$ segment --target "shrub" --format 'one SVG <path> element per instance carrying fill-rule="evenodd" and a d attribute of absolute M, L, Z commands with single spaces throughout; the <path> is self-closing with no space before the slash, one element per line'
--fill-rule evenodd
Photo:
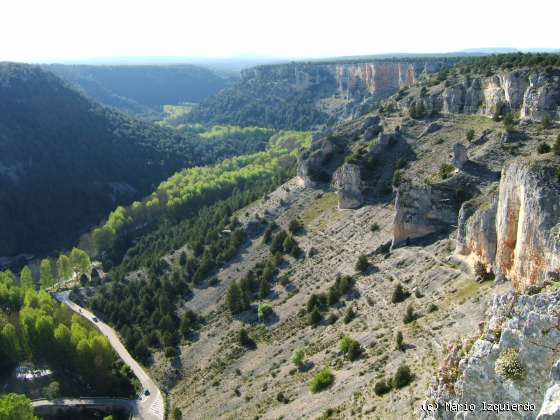
<path fill-rule="evenodd" d="M 447 164 L 442 164 L 440 167 L 439 171 L 439 175 L 441 178 L 442 179 L 446 179 L 450 177 L 453 173 L 455 168 L 454 169 L 453 165 Z"/>
<path fill-rule="evenodd" d="M 309 388 L 311 393 L 315 393 L 320 392 L 326 389 L 332 385 L 334 381 L 334 376 L 329 368 L 325 367 L 318 372 L 311 380 L 309 384 Z"/>
<path fill-rule="evenodd" d="M 431 313 L 432 313 L 438 310 L 439 309 L 437 305 L 433 303 L 430 303 L 428 306 L 428 312 Z"/>
<path fill-rule="evenodd" d="M 332 313 L 328 315 L 327 322 L 330 325 L 334 324 L 338 320 L 338 316 L 336 314 Z"/>
<path fill-rule="evenodd" d="M 355 319 L 356 315 L 356 314 L 352 308 L 351 306 L 346 312 L 344 318 L 343 317 L 343 322 L 346 324 L 350 323 L 351 321 Z"/>
<path fill-rule="evenodd" d="M 470 129 L 467 131 L 466 138 L 470 143 L 474 138 L 475 134 L 475 130 L 474 129 Z"/>
<path fill-rule="evenodd" d="M 267 304 L 260 304 L 259 303 L 257 312 L 259 320 L 263 321 L 265 320 L 273 314 L 273 310 L 271 306 Z"/>
<path fill-rule="evenodd" d="M 391 381 L 387 381 L 384 379 L 382 379 L 376 383 L 374 387 L 374 391 L 376 395 L 381 396 L 386 394 L 390 392 L 392 389 Z"/>
<path fill-rule="evenodd" d="M 309 324 L 313 326 L 317 326 L 321 321 L 322 320 L 322 316 L 317 307 L 315 307 L 309 314 L 308 320 Z"/>
<path fill-rule="evenodd" d="M 409 305 L 403 318 L 403 321 L 405 324 L 410 323 L 417 319 L 417 314 L 415 314 L 414 310 L 412 306 L 413 305 Z"/>
<path fill-rule="evenodd" d="M 542 142 L 538 144 L 537 148 L 537 152 L 540 154 L 545 154 L 550 152 L 551 151 L 551 147 L 546 143 Z"/>
<path fill-rule="evenodd" d="M 305 349 L 302 347 L 301 347 L 294 349 L 294 350 L 292 354 L 291 360 L 294 365 L 300 369 L 302 368 L 305 362 Z"/>
<path fill-rule="evenodd" d="M 300 233 L 302 231 L 303 227 L 302 223 L 298 219 L 294 219 L 290 222 L 288 230 L 294 235 L 296 235 Z"/>
<path fill-rule="evenodd" d="M 510 132 L 513 131 L 514 121 L 513 115 L 510 113 L 509 113 L 504 117 L 503 122 L 503 124 L 506 132 Z"/>
<path fill-rule="evenodd" d="M 246 329 L 243 328 L 239 331 L 238 336 L 238 341 L 240 345 L 247 348 L 251 348 L 255 347 L 255 343 L 254 341 L 249 335 Z"/>
<path fill-rule="evenodd" d="M 396 188 L 397 188 L 401 185 L 404 180 L 403 171 L 401 170 L 396 170 L 393 175 L 392 181 L 392 185 Z"/>
<path fill-rule="evenodd" d="M 401 331 L 398 331 L 395 337 L 396 347 L 397 350 L 402 351 L 403 351 L 404 348 L 403 344 L 403 335 Z"/>
<path fill-rule="evenodd" d="M 169 358 L 175 357 L 177 354 L 175 348 L 171 347 L 166 347 L 164 352 L 166 357 Z"/>
<path fill-rule="evenodd" d="M 355 269 L 359 272 L 361 273 L 365 273 L 367 271 L 370 266 L 370 264 L 368 260 L 366 255 L 362 254 L 358 257 L 358 259 L 355 265 Z"/>
<path fill-rule="evenodd" d="M 477 261 L 474 266 L 475 276 L 476 276 L 476 280 L 480 282 L 494 280 L 495 276 L 492 270 L 488 271 L 487 270 L 486 265 L 481 262 L 482 261 Z"/>
<path fill-rule="evenodd" d="M 410 293 L 404 289 L 402 285 L 400 283 L 396 285 L 391 297 L 391 302 L 394 303 L 398 303 L 402 302 L 407 299 L 410 295 Z"/>
<path fill-rule="evenodd" d="M 371 225 L 370 230 L 371 232 L 375 232 L 379 230 L 380 228 L 380 226 L 376 223 L 375 223 Z"/>
<path fill-rule="evenodd" d="M 341 351 L 350 361 L 354 361 L 358 359 L 362 354 L 363 350 L 359 342 L 347 336 L 343 336 L 339 342 L 339 346 Z"/>
<path fill-rule="evenodd" d="M 496 374 L 505 378 L 516 380 L 520 380 L 525 378 L 526 374 L 526 370 L 521 363 L 519 358 L 519 354 L 517 350 L 509 348 L 503 351 L 500 355 L 496 361 L 495 366 L 495 370 Z"/>
<path fill-rule="evenodd" d="M 395 389 L 399 389 L 404 387 L 411 383 L 413 379 L 413 375 L 412 375 L 409 367 L 405 365 L 401 365 L 397 371 L 392 379 L 392 385 Z"/>

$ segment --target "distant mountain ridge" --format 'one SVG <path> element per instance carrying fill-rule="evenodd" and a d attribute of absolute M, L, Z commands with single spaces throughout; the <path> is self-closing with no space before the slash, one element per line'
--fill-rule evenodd
<path fill-rule="evenodd" d="M 177 104 L 184 102 L 199 102 L 205 98 L 217 92 L 228 85 L 228 81 L 208 69 L 192 65 L 170 65 L 166 66 L 148 65 L 137 66 L 133 65 L 71 65 L 53 64 L 43 66 L 76 87 L 88 96 L 103 104 L 134 115 L 141 116 L 160 115 L 164 105 Z"/>
<path fill-rule="evenodd" d="M 100 105 L 84 96 L 54 74 L 38 66 L 0 62 L 0 226 L 0 256 L 12 256 L 22 252 L 31 253 L 51 252 L 60 247 L 77 241 L 79 234 L 97 223 L 116 205 L 129 202 L 148 193 L 165 178 L 182 168 L 211 163 L 216 159 L 234 155 L 239 147 L 223 151 L 219 145 L 208 141 L 202 142 L 195 136 L 185 137 L 170 129 L 139 121 Z"/>

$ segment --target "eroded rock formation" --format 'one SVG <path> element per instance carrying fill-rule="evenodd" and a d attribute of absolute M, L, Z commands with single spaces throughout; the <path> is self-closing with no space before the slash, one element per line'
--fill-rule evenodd
<path fill-rule="evenodd" d="M 418 185 L 410 183 L 404 183 L 398 188 L 395 206 L 396 211 L 393 226 L 393 247 L 413 239 L 421 238 L 432 234 L 444 232 L 457 222 L 456 191 L 442 185 Z"/>
<path fill-rule="evenodd" d="M 352 209 L 357 208 L 362 205 L 364 201 L 362 191 L 361 171 L 359 166 L 354 164 L 345 163 L 334 172 L 333 179 L 333 185 L 336 190 L 338 198 L 338 205 L 340 209 Z"/>
<path fill-rule="evenodd" d="M 560 408 L 560 401 L 558 389 L 560 354 L 560 319 L 558 309 L 560 302 L 560 292 L 550 295 L 519 296 L 512 292 L 495 297 L 489 312 L 490 319 L 480 338 L 470 345 L 468 341 L 459 346 L 459 354 L 466 351 L 466 356 L 457 358 L 450 357 L 433 387 L 428 393 L 428 403 L 438 403 L 439 411 L 424 411 L 419 414 L 422 419 L 493 419 L 497 418 L 510 419 L 557 419 Z M 507 403 L 532 404 L 535 410 L 510 410 L 499 413 L 482 410 L 484 403 Z M 445 403 L 474 404 L 476 411 L 468 411 L 464 405 L 458 409 L 445 409 Z M 507 354 L 515 356 L 506 358 Z"/>
<path fill-rule="evenodd" d="M 472 254 L 481 261 L 492 266 L 497 273 L 503 275 L 512 282 L 514 288 L 522 292 L 533 286 L 539 286 L 548 278 L 557 278 L 560 274 L 560 187 L 558 177 L 556 173 L 559 162 L 548 158 L 521 158 L 512 162 L 503 168 L 498 194 L 465 203 L 460 211 L 458 241 L 458 252 L 464 255 Z"/>
<path fill-rule="evenodd" d="M 549 71 L 539 70 L 518 69 L 511 71 L 506 71 L 490 76 L 467 79 L 448 86 L 442 85 L 431 88 L 428 94 L 421 97 L 415 96 L 409 96 L 398 103 L 401 108 L 407 109 L 418 101 L 422 101 L 428 112 L 479 114 L 489 116 L 493 115 L 500 107 L 505 112 L 519 113 L 521 119 L 540 121 L 546 116 L 554 120 L 560 120 L 560 71 L 556 70 Z"/>

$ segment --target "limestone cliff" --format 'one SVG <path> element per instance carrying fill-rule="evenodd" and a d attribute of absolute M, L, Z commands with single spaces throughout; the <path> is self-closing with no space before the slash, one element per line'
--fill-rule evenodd
<path fill-rule="evenodd" d="M 453 347 L 434 385 L 428 393 L 428 398 L 419 416 L 423 419 L 558 419 L 560 412 L 559 380 L 560 368 L 560 338 L 558 306 L 560 302 L 560 293 L 548 295 L 520 296 L 511 292 L 495 297 L 489 312 L 490 319 L 480 338 L 473 342 L 468 340 Z M 524 404 L 520 410 L 511 409 L 500 412 L 483 410 L 484 404 Z"/>
<path fill-rule="evenodd" d="M 303 129 L 318 128 L 333 124 L 340 119 L 363 115 L 372 110 L 378 101 L 395 93 L 401 88 L 411 86 L 424 75 L 453 66 L 453 61 L 449 59 L 403 59 L 401 60 L 376 60 L 357 62 L 328 62 L 294 63 L 259 66 L 244 70 L 240 81 L 203 102 L 189 116 L 190 121 L 220 124 L 226 124 L 268 126 L 287 129 Z"/>
<path fill-rule="evenodd" d="M 345 163 L 334 172 L 333 179 L 333 185 L 337 192 L 339 207 L 341 209 L 357 208 L 363 204 L 362 184 L 361 177 L 361 171 L 358 165 L 349 163 Z"/>
<path fill-rule="evenodd" d="M 407 110 L 417 102 L 421 101 L 428 112 L 480 114 L 481 115 L 492 116 L 496 111 L 517 113 L 521 119 L 534 120 L 542 120 L 546 115 L 553 120 L 560 120 L 560 70 L 554 70 L 548 71 L 542 70 L 516 69 L 511 71 L 502 71 L 490 76 L 482 76 L 471 78 L 461 78 L 454 80 L 449 80 L 425 90 L 412 93 L 398 102 L 400 108 Z"/>
<path fill-rule="evenodd" d="M 556 173 L 557 162 L 547 160 L 519 159 L 506 166 L 503 170 L 500 184 L 499 199 L 496 221 L 497 244 L 496 263 L 497 269 L 510 279 L 517 290 L 526 290 L 530 285 L 540 284 L 548 276 L 557 276 L 560 272 L 560 187 Z"/>
<path fill-rule="evenodd" d="M 463 205 L 459 215 L 458 252 L 464 255 L 472 255 L 484 263 L 492 266 L 497 273 L 504 276 L 511 281 L 515 289 L 522 292 L 535 285 L 540 286 L 546 279 L 559 277 L 560 272 L 560 187 L 556 171 L 559 161 L 548 158 L 520 158 L 506 165 L 502 171 L 499 192 L 483 199 L 479 198 Z"/>

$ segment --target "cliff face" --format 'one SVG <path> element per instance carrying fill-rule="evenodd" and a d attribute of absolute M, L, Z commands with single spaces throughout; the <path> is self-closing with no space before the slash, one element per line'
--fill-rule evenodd
<path fill-rule="evenodd" d="M 401 61 L 379 61 L 348 63 L 295 63 L 260 66 L 244 70 L 240 81 L 203 102 L 193 112 L 188 120 L 209 123 L 266 126 L 288 129 L 303 129 L 318 128 L 342 118 L 362 115 L 370 110 L 378 101 L 395 93 L 401 88 L 410 86 L 417 81 L 422 74 L 434 72 L 453 65 L 453 61 L 443 60 L 406 60 Z"/>
<path fill-rule="evenodd" d="M 560 414 L 560 395 L 559 391 L 560 367 L 559 351 L 560 341 L 559 319 L 557 308 L 560 301 L 560 294 L 527 296 L 519 296 L 512 292 L 495 297 L 489 312 L 490 320 L 480 337 L 470 345 L 466 342 L 455 347 L 448 358 L 437 381 L 427 395 L 432 409 L 420 413 L 421 419 L 493 419 L 497 418 L 512 419 L 557 419 Z M 482 412 L 483 402 L 497 404 L 512 403 L 523 404 L 522 410 L 506 410 L 499 415 L 494 411 Z M 457 382 L 450 381 L 450 372 L 460 372 Z M 470 404 L 476 407 L 476 411 L 467 410 Z M 449 406 L 445 409 L 445 403 L 464 405 Z M 457 356 L 466 351 L 465 357 Z M 439 405 L 437 411 L 434 402 Z"/>
<path fill-rule="evenodd" d="M 492 116 L 498 107 L 503 106 L 503 112 L 518 113 L 521 119 L 536 120 L 542 120 L 546 115 L 553 120 L 560 120 L 560 71 L 556 70 L 548 72 L 544 70 L 532 71 L 525 69 L 520 69 L 498 73 L 487 77 L 466 78 L 459 81 L 438 85 L 429 89 L 425 95 L 410 95 L 400 101 L 400 107 L 406 109 L 421 100 L 429 112 L 478 114 Z"/>
<path fill-rule="evenodd" d="M 484 204 L 469 202 L 463 204 L 459 218 L 458 251 L 464 255 L 472 255 L 486 264 L 492 266 L 497 273 L 503 275 L 512 282 L 514 288 L 522 292 L 534 285 L 540 286 L 544 280 L 558 277 L 560 272 L 560 187 L 557 180 L 556 169 L 558 162 L 548 159 L 533 159 L 521 158 L 503 167 L 499 193 L 488 198 Z"/>

